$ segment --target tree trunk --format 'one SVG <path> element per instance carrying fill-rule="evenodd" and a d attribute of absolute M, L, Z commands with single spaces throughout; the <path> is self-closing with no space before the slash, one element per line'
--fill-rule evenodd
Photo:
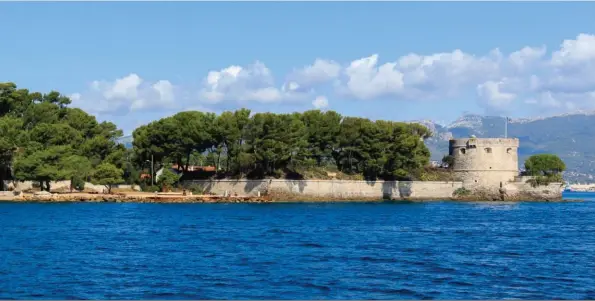
<path fill-rule="evenodd" d="M 184 169 L 184 172 L 187 172 L 189 167 L 190 163 L 191 152 L 187 152 L 186 165 Z"/>
<path fill-rule="evenodd" d="M 227 163 L 227 170 L 228 172 L 231 171 L 231 158 L 230 153 L 228 150 Z"/>
<path fill-rule="evenodd" d="M 50 181 L 46 181 L 47 191 L 47 192 L 51 192 L 51 188 Z"/>
<path fill-rule="evenodd" d="M 43 180 L 41 180 L 39 181 L 40 189 L 41 191 L 45 191 L 44 183 Z"/>
<path fill-rule="evenodd" d="M 351 150 L 349 150 L 348 153 L 349 160 L 349 164 L 350 172 L 354 171 L 353 170 L 352 165 L 351 154 Z"/>
<path fill-rule="evenodd" d="M 5 190 L 6 190 L 4 182 L 5 180 L 5 175 L 7 174 L 7 170 L 5 166 L 3 166 L 0 176 L 0 190 L 4 191 Z"/>

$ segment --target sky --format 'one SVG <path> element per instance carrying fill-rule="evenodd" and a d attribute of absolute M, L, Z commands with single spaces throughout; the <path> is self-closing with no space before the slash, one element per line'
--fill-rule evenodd
<path fill-rule="evenodd" d="M 213 112 L 248 108 L 255 112 L 290 112 L 314 109 L 334 110 L 344 115 L 389 120 L 431 120 L 441 123 L 448 123 L 467 113 L 510 116 L 514 118 L 544 116 L 595 109 L 595 2 L 252 2 L 36 2 L 0 2 L 0 82 L 8 81 L 33 91 L 46 92 L 55 90 L 72 98 L 72 106 L 82 108 L 103 120 L 111 120 L 129 134 L 139 125 L 186 110 Z"/>

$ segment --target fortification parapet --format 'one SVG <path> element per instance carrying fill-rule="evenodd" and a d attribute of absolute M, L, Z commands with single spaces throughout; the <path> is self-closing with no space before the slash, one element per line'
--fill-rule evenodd
<path fill-rule="evenodd" d="M 462 139 L 453 139 L 449 141 L 449 153 L 454 159 L 453 169 L 463 181 L 467 185 L 480 185 L 494 188 L 513 180 L 518 174 L 518 154 L 519 140 L 516 138 L 464 138 Z"/>

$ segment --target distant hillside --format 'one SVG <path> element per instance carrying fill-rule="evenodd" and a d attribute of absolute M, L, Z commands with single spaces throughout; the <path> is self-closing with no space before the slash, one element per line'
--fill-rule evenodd
<path fill-rule="evenodd" d="M 565 180 L 573 182 L 594 182 L 595 167 L 595 114 L 587 113 L 576 113 L 578 114 L 565 115 L 534 119 L 513 119 L 508 126 L 508 136 L 520 138 L 519 159 L 519 164 L 522 165 L 528 156 L 539 153 L 553 153 L 558 155 L 566 162 L 568 170 L 565 174 Z M 427 144 L 431 151 L 433 160 L 441 160 L 442 156 L 448 152 L 448 140 L 452 137 L 459 138 L 468 137 L 472 135 L 479 137 L 504 137 L 505 118 L 500 117 L 473 115 L 465 115 L 449 125 L 445 126 L 435 124 L 429 121 L 417 121 L 427 126 L 433 131 L 435 136 L 428 140 Z"/>

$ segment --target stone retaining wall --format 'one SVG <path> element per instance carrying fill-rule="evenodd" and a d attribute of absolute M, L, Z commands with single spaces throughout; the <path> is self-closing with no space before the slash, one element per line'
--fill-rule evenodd
<path fill-rule="evenodd" d="M 9 190 L 27 191 L 33 188 L 34 181 L 4 181 L 4 187 Z M 70 181 L 50 181 L 51 191 L 70 188 Z M 85 186 L 85 190 L 89 191 L 103 192 L 107 188 L 102 185 L 95 185 L 86 181 Z M 131 189 L 135 190 L 140 191 L 140 187 L 137 185 L 134 186 L 122 184 L 123 185 L 115 185 L 111 188 L 116 189 Z M 39 183 L 35 183 L 36 185 Z"/>
<path fill-rule="evenodd" d="M 336 180 L 219 180 L 213 181 L 204 180 L 200 181 L 188 181 L 183 184 L 187 187 L 194 186 L 202 187 L 204 193 L 223 194 L 228 193 L 232 195 L 236 194 L 254 196 L 267 193 L 271 195 L 288 196 L 311 198 L 354 199 L 393 199 L 408 198 L 447 199 L 452 197 L 455 190 L 462 187 L 462 182 L 448 182 L 394 181 L 358 181 Z"/>

